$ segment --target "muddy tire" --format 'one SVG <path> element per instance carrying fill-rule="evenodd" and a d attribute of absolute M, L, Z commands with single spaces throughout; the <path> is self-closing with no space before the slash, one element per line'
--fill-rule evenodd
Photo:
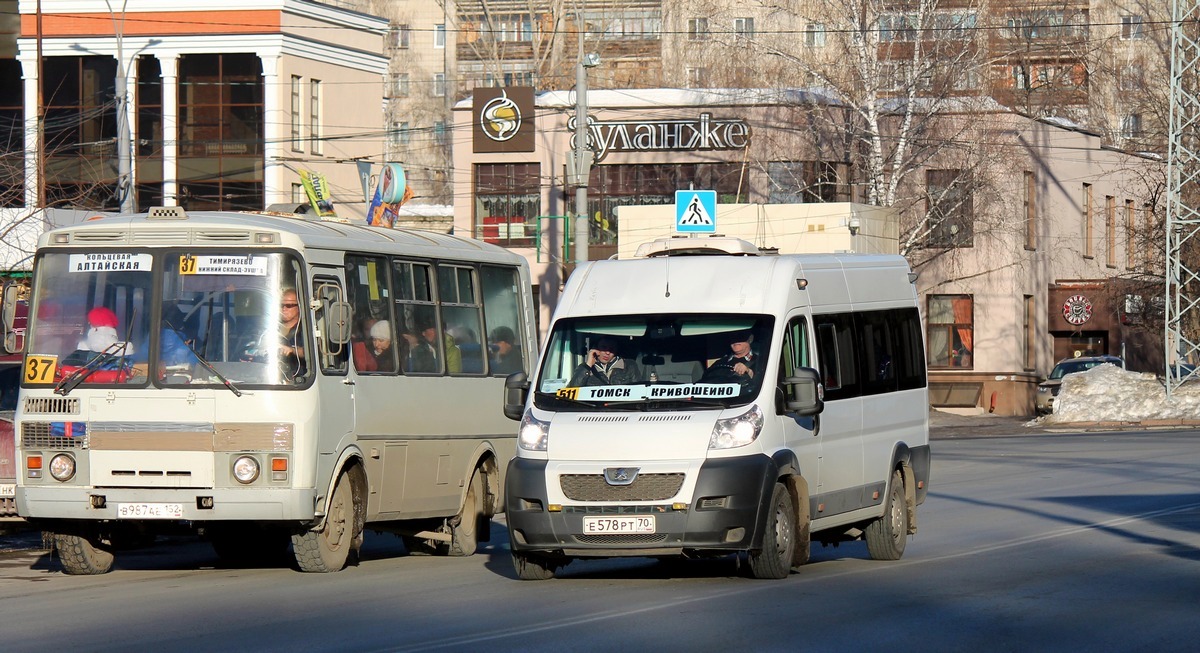
<path fill-rule="evenodd" d="M 352 490 L 349 475 L 343 472 L 336 483 L 322 528 L 316 531 L 309 530 L 291 535 L 292 543 L 295 558 L 300 570 L 305 572 L 326 573 L 339 571 L 345 567 L 359 535 L 357 515 L 361 513 L 361 507 L 356 505 L 356 495 Z"/>
<path fill-rule="evenodd" d="M 864 535 L 870 557 L 876 560 L 899 560 L 904 553 L 908 528 L 908 515 L 903 478 L 899 471 L 893 471 L 882 516 L 869 524 L 864 531 Z"/>
<path fill-rule="evenodd" d="M 102 542 L 98 535 L 91 533 L 84 534 L 70 533 L 54 533 L 53 538 L 64 572 L 71 575 L 97 575 L 109 572 L 114 564 L 114 556 L 111 544 Z"/>
<path fill-rule="evenodd" d="M 472 475 L 461 512 L 451 520 L 451 542 L 448 548 L 448 555 L 457 557 L 461 557 L 473 555 L 477 549 L 479 537 L 482 531 L 481 522 L 485 519 L 483 506 L 484 496 L 483 476 L 478 470 Z"/>
<path fill-rule="evenodd" d="M 512 560 L 518 579 L 527 581 L 532 580 L 547 580 L 553 578 L 555 571 L 558 566 L 548 559 L 532 554 L 512 552 Z"/>
<path fill-rule="evenodd" d="M 776 484 L 773 491 L 761 549 L 749 552 L 749 566 L 754 577 L 761 579 L 781 579 L 787 577 L 793 564 L 796 544 L 796 515 L 790 494 L 783 484 Z"/>

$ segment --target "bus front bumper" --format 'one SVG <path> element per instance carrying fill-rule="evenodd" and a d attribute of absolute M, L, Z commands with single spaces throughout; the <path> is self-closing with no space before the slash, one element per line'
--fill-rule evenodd
<path fill-rule="evenodd" d="M 195 521 L 239 520 L 312 522 L 317 514 L 317 492 L 311 488 L 278 488 L 249 490 L 241 488 L 153 489 L 138 488 L 30 487 L 17 487 L 17 508 L 20 515 L 30 520 L 51 519 L 143 521 L 160 520 Z"/>
<path fill-rule="evenodd" d="M 716 459 L 705 462 L 698 476 L 692 501 L 685 504 L 635 505 L 565 505 L 550 511 L 547 501 L 545 461 L 514 458 L 509 465 L 506 490 L 508 499 L 506 516 L 512 551 L 557 553 L 574 557 L 605 557 L 673 555 L 689 552 L 726 553 L 760 548 L 766 516 L 763 506 L 770 496 L 778 471 L 768 456 L 757 455 L 728 459 Z M 652 517 L 653 533 L 605 534 L 585 533 L 585 518 L 612 518 Z"/>

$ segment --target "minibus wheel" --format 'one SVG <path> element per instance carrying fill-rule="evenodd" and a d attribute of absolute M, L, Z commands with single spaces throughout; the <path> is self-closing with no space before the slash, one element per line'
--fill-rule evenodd
<path fill-rule="evenodd" d="M 533 554 L 529 554 L 512 551 L 513 564 L 519 580 L 547 580 L 553 578 L 557 565 L 545 558 Z"/>
<path fill-rule="evenodd" d="M 749 552 L 749 564 L 753 577 L 761 579 L 779 579 L 786 578 L 790 572 L 793 563 L 796 543 L 796 515 L 790 494 L 783 484 L 777 483 L 774 487 L 761 549 Z"/>
<path fill-rule="evenodd" d="M 95 529 L 84 528 L 77 532 L 53 532 L 53 540 L 65 573 L 72 575 L 96 575 L 110 572 L 114 562 L 114 556 L 111 545 L 102 541 Z"/>
<path fill-rule="evenodd" d="M 908 512 L 906 503 L 904 482 L 900 471 L 896 470 L 892 475 L 882 516 L 869 524 L 864 531 L 864 535 L 870 557 L 876 560 L 897 560 L 901 558 L 905 549 L 908 526 Z"/>
<path fill-rule="evenodd" d="M 295 558 L 301 571 L 324 573 L 340 571 L 346 564 L 356 536 L 356 515 L 355 496 L 351 489 L 348 474 L 341 473 L 336 483 L 323 526 L 319 531 L 309 530 L 291 535 Z"/>
<path fill-rule="evenodd" d="M 469 556 L 474 554 L 477 548 L 480 531 L 480 522 L 483 517 L 483 506 L 484 490 L 481 475 L 477 469 L 472 475 L 462 509 L 458 515 L 453 519 L 451 529 L 451 541 L 448 552 L 449 556 Z"/>

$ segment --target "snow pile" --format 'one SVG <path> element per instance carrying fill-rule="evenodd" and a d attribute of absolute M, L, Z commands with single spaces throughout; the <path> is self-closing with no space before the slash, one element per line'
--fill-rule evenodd
<path fill-rule="evenodd" d="M 1103 364 L 1084 372 L 1069 374 L 1063 378 L 1060 392 L 1055 401 L 1053 413 L 1037 420 L 1039 424 L 1093 421 L 1111 421 L 1134 422 L 1157 419 L 1200 419 L 1200 381 L 1188 381 L 1174 391 L 1168 403 L 1164 384 L 1155 374 L 1130 372 L 1111 364 Z"/>

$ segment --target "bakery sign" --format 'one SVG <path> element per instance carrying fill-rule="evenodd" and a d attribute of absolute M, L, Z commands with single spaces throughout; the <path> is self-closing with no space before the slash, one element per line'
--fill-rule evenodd
<path fill-rule="evenodd" d="M 1080 326 L 1090 320 L 1093 314 L 1093 306 L 1090 300 L 1085 296 L 1081 294 L 1071 295 L 1064 303 L 1062 310 L 1064 319 L 1069 323 L 1076 326 Z"/>
<path fill-rule="evenodd" d="M 534 151 L 535 138 L 534 88 L 530 87 L 481 88 L 474 89 L 472 110 L 473 122 L 473 148 L 476 153 L 529 152 Z"/>
<path fill-rule="evenodd" d="M 595 161 L 600 162 L 611 152 L 692 151 L 739 150 L 750 146 L 751 128 L 743 119 L 714 118 L 711 113 L 702 113 L 696 118 L 658 120 L 598 121 L 588 116 L 588 148 L 596 153 Z M 568 119 L 567 129 L 574 134 L 576 120 L 573 116 Z"/>

